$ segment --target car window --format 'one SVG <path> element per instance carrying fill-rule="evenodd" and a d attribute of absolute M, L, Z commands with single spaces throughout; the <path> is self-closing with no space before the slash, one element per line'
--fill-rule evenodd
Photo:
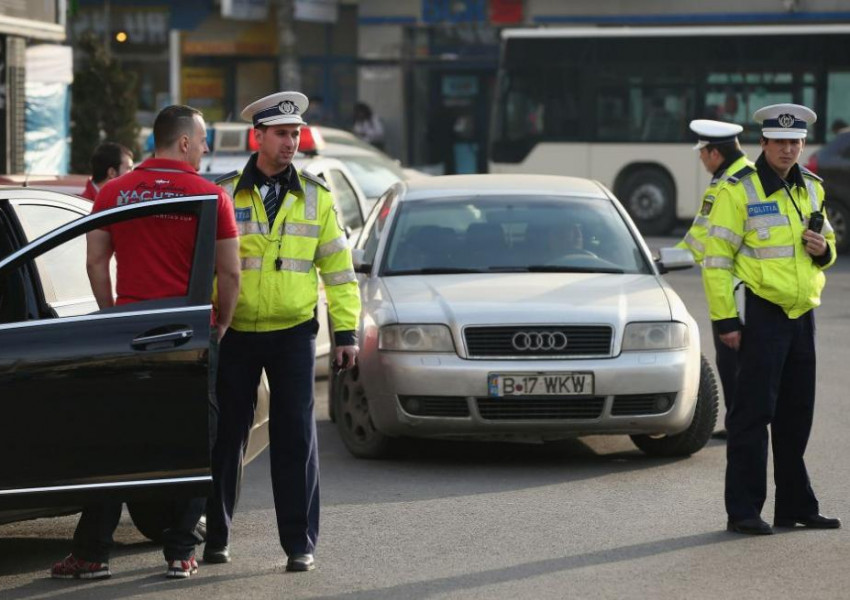
<path fill-rule="evenodd" d="M 3 265 L 0 258 L 0 323 L 12 323 L 24 320 L 73 316 L 90 313 L 99 310 L 90 287 L 86 269 L 86 231 L 98 228 L 90 222 L 109 217 L 109 212 L 91 218 L 68 231 L 43 241 L 36 240 L 27 246 L 23 253 L 8 257 L 8 261 L 20 266 Z M 196 230 L 194 264 L 198 267 L 208 264 L 210 277 L 206 279 L 205 271 L 194 269 L 185 298 L 179 302 L 208 302 L 212 288 L 204 287 L 211 283 L 213 264 L 212 253 L 214 225 Z M 18 203 L 15 209 L 27 235 L 34 237 L 41 231 L 50 231 L 80 215 L 68 210 L 56 214 L 48 213 L 48 209 L 61 210 L 51 206 Z M 179 203 L 175 201 L 162 208 L 162 214 L 201 210 L 207 223 L 214 223 L 214 209 L 193 200 Z M 37 277 L 45 297 L 38 299 L 39 314 L 31 314 L 26 292 L 32 277 Z M 128 224 L 134 220 L 152 218 L 141 210 L 123 214 L 120 224 Z M 200 236 L 209 241 L 209 255 L 197 247 Z M 116 281 L 113 270 L 113 286 Z M 147 208 L 141 203 L 139 209 Z"/>
<path fill-rule="evenodd" d="M 383 275 L 429 272 L 574 271 L 629 273 L 651 273 L 650 268 L 621 216 L 610 202 L 577 198 L 477 197 L 471 199 L 461 198 L 406 203 L 401 206 L 385 251 Z"/>
<path fill-rule="evenodd" d="M 403 179 L 403 173 L 399 167 L 390 161 L 382 161 L 378 157 L 364 156 L 337 156 L 336 158 L 345 164 L 366 197 L 371 198 L 377 198 L 382 194 L 392 185 Z"/>
<path fill-rule="evenodd" d="M 86 241 L 83 235 L 45 253 L 36 259 L 37 270 L 46 299 L 54 308 L 58 304 L 65 305 L 62 314 L 83 314 L 90 311 L 95 306 L 86 271 Z M 33 240 L 71 221 L 81 217 L 80 213 L 50 204 L 35 204 L 19 203 L 16 208 L 17 214 L 28 240 Z"/>
<path fill-rule="evenodd" d="M 388 215 L 396 196 L 394 191 L 390 190 L 380 198 L 369 215 L 360 238 L 356 247 L 364 249 L 364 253 L 363 262 L 370 264 L 374 262 L 381 235 L 384 229 Z"/>
<path fill-rule="evenodd" d="M 329 182 L 333 191 L 335 201 L 342 214 L 343 224 L 353 229 L 360 229 L 363 225 L 363 221 L 357 196 L 352 186 L 344 174 L 338 169 L 331 168 L 328 173 Z"/>

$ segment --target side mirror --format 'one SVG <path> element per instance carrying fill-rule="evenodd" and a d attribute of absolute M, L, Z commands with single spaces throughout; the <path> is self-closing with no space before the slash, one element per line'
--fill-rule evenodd
<path fill-rule="evenodd" d="M 655 261 L 662 274 L 668 272 L 678 270 L 682 270 L 694 267 L 696 263 L 691 253 L 688 249 L 668 247 L 659 249 L 659 256 Z"/>
<path fill-rule="evenodd" d="M 352 255 L 353 265 L 355 273 L 360 273 L 367 274 L 371 273 L 372 268 L 372 264 L 364 262 L 365 249 L 352 249 Z"/>

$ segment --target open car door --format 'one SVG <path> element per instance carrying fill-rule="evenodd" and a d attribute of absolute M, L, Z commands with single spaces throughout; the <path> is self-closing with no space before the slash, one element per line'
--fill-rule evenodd
<path fill-rule="evenodd" d="M 211 482 L 209 436 L 210 382 L 210 352 L 214 337 L 210 303 L 214 265 L 216 218 L 215 195 L 161 200 L 123 206 L 73 220 L 0 259 L 0 453 L 4 458 L 0 473 L 0 509 L 83 504 L 106 499 L 166 498 L 179 495 L 206 496 Z M 94 230 L 111 224 L 177 213 L 193 213 L 197 223 L 194 255 L 189 286 L 185 296 L 133 303 L 76 316 L 61 316 L 45 301 L 37 266 L 62 256 L 62 246 Z"/>

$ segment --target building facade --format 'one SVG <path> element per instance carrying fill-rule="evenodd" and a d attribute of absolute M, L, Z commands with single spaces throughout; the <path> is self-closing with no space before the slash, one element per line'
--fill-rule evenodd
<path fill-rule="evenodd" d="M 25 172 L 26 124 L 25 108 L 27 75 L 26 70 L 27 46 L 40 43 L 62 43 L 65 39 L 65 0 L 56 0 L 52 2 L 17 2 L 9 0 L 0 2 L 0 141 L 0 172 L 5 174 Z"/>

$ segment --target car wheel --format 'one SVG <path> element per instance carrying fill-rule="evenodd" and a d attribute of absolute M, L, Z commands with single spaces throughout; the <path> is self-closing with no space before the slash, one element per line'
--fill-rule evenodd
<path fill-rule="evenodd" d="M 662 235 L 668 233 L 672 228 L 676 221 L 675 198 L 675 190 L 672 180 L 664 172 L 657 169 L 641 169 L 627 176 L 618 189 L 617 195 L 643 235 Z"/>
<path fill-rule="evenodd" d="M 847 252 L 850 247 L 850 239 L 848 239 L 848 221 L 850 221 L 850 208 L 839 200 L 834 199 L 830 199 L 824 204 L 829 222 L 834 229 L 836 249 L 837 253 L 842 253 Z"/>
<path fill-rule="evenodd" d="M 359 376 L 359 366 L 333 375 L 332 392 L 332 399 L 337 427 L 344 444 L 351 454 L 358 458 L 372 459 L 385 457 L 390 454 L 393 440 L 377 430 L 371 417 L 368 398 Z"/>
<path fill-rule="evenodd" d="M 700 381 L 697 402 L 692 422 L 688 429 L 678 434 L 657 436 L 645 435 L 634 435 L 630 437 L 637 447 L 650 456 L 661 456 L 665 457 L 688 456 L 700 450 L 707 444 L 714 429 L 718 414 L 720 397 L 716 375 L 711 365 L 705 356 L 701 356 L 701 362 Z"/>
<path fill-rule="evenodd" d="M 127 503 L 127 507 L 134 524 L 140 533 L 152 541 L 158 543 L 162 543 L 164 538 L 164 531 L 173 520 L 176 510 L 175 504 L 167 501 L 153 502 L 136 501 Z M 207 529 L 206 522 L 206 515 L 202 515 L 195 529 L 195 533 L 199 540 L 199 543 L 205 541 Z M 238 506 L 244 465 L 241 465 L 237 475 L 237 487 L 234 507 Z"/>

